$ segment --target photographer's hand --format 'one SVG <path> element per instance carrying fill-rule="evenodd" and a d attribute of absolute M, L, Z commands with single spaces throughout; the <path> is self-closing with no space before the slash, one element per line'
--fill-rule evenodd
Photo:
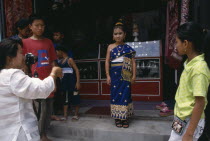
<path fill-rule="evenodd" d="M 63 77 L 62 69 L 59 67 L 53 67 L 50 75 L 51 76 L 55 79 L 58 77 L 61 78 Z"/>

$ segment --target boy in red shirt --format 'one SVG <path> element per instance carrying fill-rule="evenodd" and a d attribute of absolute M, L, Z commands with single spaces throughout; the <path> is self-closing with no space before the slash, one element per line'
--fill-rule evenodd
<path fill-rule="evenodd" d="M 57 59 L 55 50 L 53 44 L 51 40 L 44 37 L 43 36 L 45 25 L 43 18 L 35 15 L 30 17 L 30 24 L 29 26 L 32 31 L 33 35 L 29 38 L 23 40 L 23 50 L 24 54 L 31 53 L 38 57 L 38 61 L 34 64 L 33 64 L 31 68 L 32 76 L 38 75 L 38 78 L 42 79 L 42 80 L 47 77 L 50 73 L 52 68 L 55 64 L 55 60 Z M 49 125 L 50 121 L 50 117 L 52 113 L 52 109 L 53 99 L 52 99 L 54 95 L 52 92 L 51 95 L 46 99 L 41 99 L 41 110 L 39 122 L 39 127 L 41 139 L 43 141 L 51 141 L 47 138 L 46 134 L 46 130 Z"/>

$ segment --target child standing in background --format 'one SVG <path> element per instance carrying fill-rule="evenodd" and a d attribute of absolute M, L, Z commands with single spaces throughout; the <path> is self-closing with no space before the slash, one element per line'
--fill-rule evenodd
<path fill-rule="evenodd" d="M 64 41 L 64 36 L 65 38 L 64 32 L 63 32 L 60 30 L 55 30 L 53 33 L 53 41 L 55 49 L 56 47 L 61 45 L 64 46 L 68 46 Z M 73 54 L 71 50 L 69 48 L 68 51 L 68 56 L 71 58 L 73 58 Z"/>
<path fill-rule="evenodd" d="M 57 58 L 55 50 L 53 44 L 51 40 L 46 38 L 43 36 L 45 29 L 45 24 L 44 20 L 41 16 L 37 15 L 32 15 L 30 18 L 29 23 L 29 27 L 31 30 L 33 34 L 30 38 L 24 39 L 23 40 L 23 54 L 31 53 L 38 57 L 38 61 L 34 64 L 32 65 L 31 70 L 33 76 L 36 77 L 40 78 L 42 80 L 49 76 L 51 72 L 53 66 L 55 66 L 55 61 Z M 52 112 L 53 102 L 54 93 L 51 93 L 49 97 L 46 99 L 41 99 L 40 102 L 41 106 L 41 110 L 39 122 L 39 127 L 41 138 L 42 141 L 50 141 L 47 136 L 47 129 L 49 126 Z"/>
<path fill-rule="evenodd" d="M 15 25 L 15 34 L 17 34 L 9 38 L 18 39 L 25 39 L 31 36 L 31 34 L 32 34 L 30 29 L 29 28 L 29 20 L 27 19 L 20 19 Z"/>
<path fill-rule="evenodd" d="M 67 49 L 63 46 L 60 45 L 56 47 L 56 51 L 58 58 L 60 58 L 59 62 L 58 60 L 58 65 L 62 68 L 64 76 L 63 77 L 61 81 L 61 92 L 64 97 L 64 116 L 63 120 L 67 120 L 68 114 L 68 106 L 72 105 L 75 106 L 75 112 L 73 117 L 72 120 L 78 120 L 79 118 L 78 113 L 79 111 L 80 97 L 78 93 L 78 91 L 80 88 L 80 76 L 79 71 L 73 59 L 68 57 L 68 49 Z"/>

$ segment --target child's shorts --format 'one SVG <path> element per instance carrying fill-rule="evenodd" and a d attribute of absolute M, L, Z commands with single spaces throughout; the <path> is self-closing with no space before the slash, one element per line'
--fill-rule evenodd
<path fill-rule="evenodd" d="M 194 133 L 193 137 L 193 141 L 198 141 L 199 138 L 203 132 L 204 128 L 205 120 L 204 119 L 200 119 L 197 127 Z M 185 134 L 190 122 L 190 120 L 189 120 L 185 129 L 182 135 L 178 135 L 176 132 L 172 130 L 171 133 L 169 140 L 170 141 L 182 141 L 182 139 L 184 135 Z"/>
<path fill-rule="evenodd" d="M 68 106 L 73 105 L 75 106 L 80 104 L 80 95 L 78 94 L 75 95 L 74 91 L 64 91 L 62 92 L 63 96 L 63 98 L 64 102 L 63 100 L 64 105 L 70 105 Z"/>

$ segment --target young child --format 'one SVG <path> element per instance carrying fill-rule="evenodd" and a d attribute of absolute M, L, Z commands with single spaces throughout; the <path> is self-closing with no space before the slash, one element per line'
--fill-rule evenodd
<path fill-rule="evenodd" d="M 15 31 L 16 29 L 15 33 L 16 32 L 15 34 L 17 34 L 9 38 L 18 39 L 23 39 L 28 38 L 31 34 L 31 32 L 29 28 L 29 20 L 27 19 L 20 19 L 15 25 Z"/>
<path fill-rule="evenodd" d="M 175 117 L 172 126 L 175 122 L 180 124 L 176 127 L 180 127 L 172 130 L 171 135 L 169 141 L 197 141 L 201 135 L 203 131 L 205 122 L 204 119 L 205 118 L 204 111 L 206 107 L 207 103 L 207 94 L 209 86 L 210 78 L 210 69 L 209 71 L 210 63 L 210 53 L 209 48 L 207 51 L 203 50 L 202 44 L 204 35 L 201 27 L 197 24 L 192 22 L 188 22 L 180 26 L 177 31 L 176 42 L 176 49 L 179 55 L 186 55 L 187 59 L 184 64 L 184 69 L 181 76 L 179 86 L 177 90 L 175 98 L 176 102 L 174 112 Z"/>
<path fill-rule="evenodd" d="M 54 96 L 55 100 L 54 102 L 55 111 L 57 112 L 61 112 L 61 111 L 63 108 L 63 102 L 62 100 L 63 98 L 60 91 L 60 85 L 61 87 L 60 83 L 62 83 L 59 81 L 62 81 L 58 78 L 56 81 L 56 86 L 57 84 L 56 89 L 57 87 L 55 94 L 55 98 Z M 61 45 L 64 46 L 70 46 L 65 43 L 64 42 L 64 33 L 60 28 L 56 28 L 53 32 L 53 43 L 56 50 L 56 47 Z M 71 50 L 68 51 L 68 56 L 71 58 L 73 58 L 73 54 Z M 61 59 L 59 58 L 58 58 L 57 62 Z"/>
<path fill-rule="evenodd" d="M 64 39 L 65 35 L 64 37 L 64 32 L 60 30 L 55 30 L 53 33 L 53 40 L 54 46 L 55 48 L 60 45 L 65 46 L 69 46 L 67 45 L 66 44 L 64 41 Z M 73 54 L 71 50 L 69 48 L 68 51 L 68 56 L 71 58 L 73 58 Z"/>
<path fill-rule="evenodd" d="M 62 94 L 64 97 L 64 116 L 63 120 L 66 120 L 68 116 L 68 107 L 71 103 L 74 107 L 75 105 L 75 113 L 72 119 L 73 120 L 78 120 L 79 118 L 78 113 L 79 111 L 80 97 L 78 93 L 78 91 L 80 88 L 80 76 L 79 71 L 73 59 L 68 57 L 68 50 L 63 46 L 60 45 L 56 47 L 56 51 L 58 58 L 60 58 L 58 65 L 63 69 L 63 73 L 64 75 L 61 81 L 61 90 Z"/>
<path fill-rule="evenodd" d="M 136 75 L 136 66 L 135 59 L 134 59 L 136 51 L 131 48 L 131 47 L 124 43 L 124 40 L 126 36 L 125 26 L 121 22 L 117 22 L 119 23 L 116 23 L 113 29 L 113 39 L 115 43 L 109 45 L 107 49 L 105 68 L 107 80 L 107 84 L 110 85 L 111 95 L 110 101 L 111 103 L 111 117 L 115 119 L 115 123 L 116 127 L 121 128 L 121 127 L 125 128 L 129 128 L 129 119 L 133 114 L 133 105 L 131 93 L 131 84 L 135 83 Z"/>
<path fill-rule="evenodd" d="M 55 49 L 58 45 L 59 45 L 63 44 L 64 34 L 62 31 L 58 30 L 54 30 L 53 33 L 53 41 Z"/>
<path fill-rule="evenodd" d="M 30 19 L 29 26 L 32 31 L 33 35 L 29 38 L 23 40 L 23 50 L 24 54 L 31 53 L 35 55 L 38 59 L 37 63 L 33 64 L 31 68 L 32 75 L 37 77 L 41 79 L 42 80 L 49 76 L 53 66 L 55 66 L 55 62 L 54 62 L 57 58 L 55 50 L 53 44 L 51 40 L 44 37 L 43 38 L 43 34 L 45 29 L 45 23 L 42 17 L 40 16 L 34 15 L 30 17 Z M 51 93 L 49 97 L 46 99 L 41 99 L 41 110 L 39 122 L 39 127 L 41 138 L 42 141 L 51 141 L 47 138 L 46 131 L 49 126 L 50 120 L 50 119 L 52 112 L 53 97 L 54 93 Z"/>

